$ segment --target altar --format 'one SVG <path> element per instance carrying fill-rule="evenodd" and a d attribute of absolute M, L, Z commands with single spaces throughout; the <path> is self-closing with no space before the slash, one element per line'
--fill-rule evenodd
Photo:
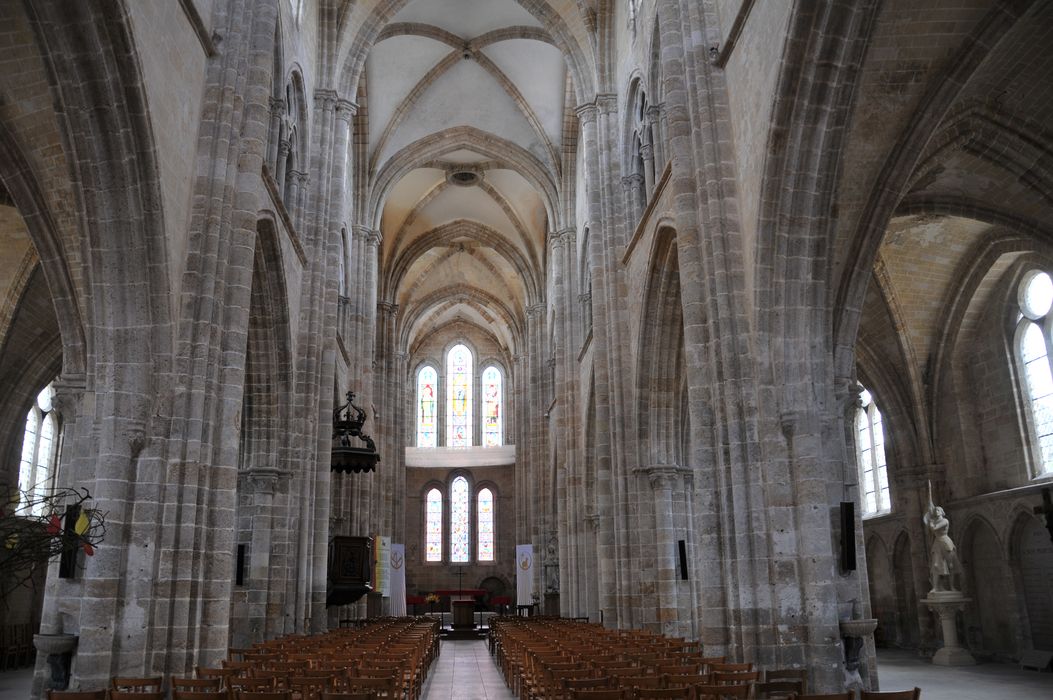
<path fill-rule="evenodd" d="M 451 589 L 434 591 L 437 595 L 450 597 L 454 629 L 475 629 L 474 615 L 476 604 L 476 599 L 488 593 L 486 589 Z"/>

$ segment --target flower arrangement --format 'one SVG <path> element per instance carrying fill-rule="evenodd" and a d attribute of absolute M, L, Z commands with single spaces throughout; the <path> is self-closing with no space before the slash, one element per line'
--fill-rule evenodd
<path fill-rule="evenodd" d="M 430 593 L 425 597 L 425 601 L 431 604 L 437 603 L 440 599 L 438 595 L 434 593 Z"/>

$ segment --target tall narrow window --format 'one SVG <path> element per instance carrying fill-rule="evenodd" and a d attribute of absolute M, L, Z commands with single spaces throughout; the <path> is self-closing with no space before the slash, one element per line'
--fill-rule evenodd
<path fill-rule="evenodd" d="M 441 492 L 435 487 L 426 494 L 426 562 L 442 562 L 443 516 L 443 501 Z"/>
<path fill-rule="evenodd" d="M 479 491 L 477 499 L 478 561 L 495 561 L 494 508 L 494 500 L 492 491 L 488 488 L 484 488 Z"/>
<path fill-rule="evenodd" d="M 470 350 L 463 343 L 455 346 L 449 351 L 447 359 L 447 447 L 467 447 L 472 445 L 472 368 L 473 362 Z"/>
<path fill-rule="evenodd" d="M 1022 374 L 1026 387 L 1034 434 L 1037 471 L 1041 474 L 1053 471 L 1053 380 L 1049 352 L 1050 311 L 1053 306 L 1053 281 L 1047 273 L 1034 270 L 1023 278 L 1018 295 L 1020 318 L 1017 330 L 1019 359 L 1023 366 Z"/>
<path fill-rule="evenodd" d="M 462 476 L 458 476 L 451 483 L 450 562 L 462 563 L 470 561 L 470 500 L 469 485 L 467 479 Z"/>
<path fill-rule="evenodd" d="M 856 421 L 858 458 L 860 473 L 860 491 L 864 514 L 869 515 L 886 512 L 891 509 L 885 454 L 882 416 L 869 391 L 864 389 L 861 395 L 862 405 L 858 411 Z"/>
<path fill-rule="evenodd" d="M 36 502 L 27 514 L 36 516 L 43 515 L 43 504 L 38 498 L 51 487 L 56 455 L 57 429 L 56 419 L 52 407 L 53 389 L 49 383 L 38 395 L 26 418 L 19 474 L 19 488 L 22 493 L 22 508 Z"/>
<path fill-rule="evenodd" d="M 502 377 L 500 371 L 495 366 L 490 366 L 482 373 L 483 411 L 483 447 L 493 447 L 502 445 L 503 430 L 501 410 L 502 396 Z"/>
<path fill-rule="evenodd" d="M 437 373 L 433 367 L 424 367 L 418 372 L 417 391 L 417 447 L 437 447 L 437 401 L 436 397 Z"/>

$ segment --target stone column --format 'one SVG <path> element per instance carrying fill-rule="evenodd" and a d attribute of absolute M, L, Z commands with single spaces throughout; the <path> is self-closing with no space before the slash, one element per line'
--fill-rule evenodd
<path fill-rule="evenodd" d="M 678 624 L 679 614 L 676 573 L 677 559 L 675 548 L 674 520 L 672 494 L 679 482 L 679 468 L 672 465 L 655 465 L 645 469 L 654 495 L 655 535 L 654 549 L 656 561 L 656 591 L 657 619 L 661 633 L 670 636 L 678 636 L 680 632 Z"/>
<path fill-rule="evenodd" d="M 646 118 L 645 122 L 650 129 L 651 137 L 650 144 L 653 150 L 653 161 L 655 169 L 655 179 L 668 163 L 665 151 L 665 135 L 663 125 L 663 117 L 661 108 L 657 105 L 649 105 L 646 111 Z"/>
<path fill-rule="evenodd" d="M 270 110 L 270 120 L 267 153 L 265 162 L 268 168 L 272 171 L 272 176 L 276 177 L 278 158 L 279 143 L 282 139 L 281 128 L 286 109 L 285 103 L 283 99 L 272 97 L 269 102 Z"/>
<path fill-rule="evenodd" d="M 653 148 L 650 143 L 644 143 L 641 147 L 641 155 L 644 165 L 644 195 L 643 199 L 646 204 L 654 194 L 656 182 L 655 163 Z"/>
<path fill-rule="evenodd" d="M 279 195 L 282 195 L 286 190 L 285 184 L 286 180 L 286 170 L 289 156 L 292 147 L 290 142 L 283 138 L 278 145 L 277 154 L 277 160 L 275 168 L 275 179 Z M 289 210 L 289 203 L 285 201 L 286 209 Z"/>

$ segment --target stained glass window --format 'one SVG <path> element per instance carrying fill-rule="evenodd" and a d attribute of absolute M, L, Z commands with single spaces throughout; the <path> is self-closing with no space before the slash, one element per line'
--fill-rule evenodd
<path fill-rule="evenodd" d="M 471 352 L 464 344 L 455 345 L 449 352 L 447 359 L 447 447 L 467 447 L 472 445 L 472 366 L 473 362 Z"/>
<path fill-rule="evenodd" d="M 501 446 L 502 442 L 502 418 L 501 414 L 502 392 L 502 379 L 500 371 L 495 366 L 489 366 L 482 375 L 483 423 L 483 447 Z"/>
<path fill-rule="evenodd" d="M 858 411 L 856 420 L 858 457 L 860 472 L 860 491 L 864 515 L 870 515 L 890 511 L 890 499 L 884 441 L 882 416 L 876 405 L 870 392 L 864 389 L 861 395 L 862 405 Z"/>
<path fill-rule="evenodd" d="M 494 513 L 494 501 L 492 491 L 488 488 L 482 488 L 478 494 L 478 509 L 477 516 L 478 538 L 478 561 L 494 561 L 495 556 Z"/>
<path fill-rule="evenodd" d="M 52 409 L 53 388 L 49 385 L 38 394 L 36 402 L 27 414 L 21 455 L 19 477 L 19 488 L 30 500 L 37 500 L 38 495 L 51 487 L 53 469 L 56 456 L 57 427 L 55 415 Z M 44 504 L 40 501 L 28 515 L 40 516 L 43 512 Z"/>
<path fill-rule="evenodd" d="M 437 371 L 431 367 L 424 367 L 418 372 L 417 391 L 417 447 L 437 447 L 437 401 L 436 397 L 437 381 Z"/>
<path fill-rule="evenodd" d="M 1048 339 L 1043 329 L 1048 327 L 1048 317 L 1053 306 L 1053 281 L 1047 273 L 1036 271 L 1025 276 L 1019 291 L 1020 313 L 1018 336 L 1020 359 L 1023 364 L 1023 375 L 1030 404 L 1030 409 L 1037 452 L 1038 473 L 1046 473 L 1053 470 L 1053 374 L 1050 361 Z"/>
<path fill-rule="evenodd" d="M 466 477 L 458 476 L 452 482 L 451 491 L 450 562 L 470 562 L 470 504 L 469 485 Z"/>
<path fill-rule="evenodd" d="M 426 499 L 426 562 L 440 562 L 442 558 L 443 510 L 443 501 L 441 492 L 435 487 L 428 492 Z"/>

